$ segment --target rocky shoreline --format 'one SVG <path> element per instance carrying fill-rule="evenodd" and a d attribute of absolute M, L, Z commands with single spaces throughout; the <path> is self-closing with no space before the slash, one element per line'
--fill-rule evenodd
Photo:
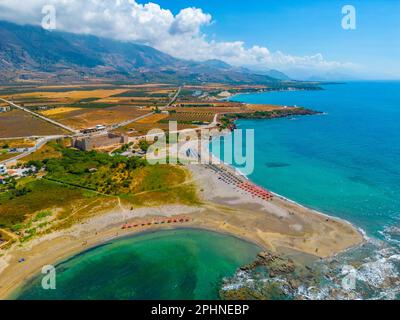
<path fill-rule="evenodd" d="M 308 266 L 297 263 L 291 259 L 266 251 L 258 254 L 254 262 L 240 268 L 232 278 L 224 279 L 220 295 L 221 299 L 226 300 L 250 300 L 255 299 L 259 300 L 290 299 L 298 299 L 297 293 L 300 287 L 305 284 L 312 285 L 315 280 L 312 269 Z"/>
<path fill-rule="evenodd" d="M 238 269 L 234 276 L 223 280 L 219 294 L 221 299 L 226 300 L 316 300 L 320 299 L 347 300 L 361 299 L 364 297 L 370 297 L 368 291 L 374 290 L 365 285 L 357 291 L 346 287 L 343 283 L 349 273 L 335 269 L 336 259 L 321 260 L 317 260 L 307 263 L 302 263 L 285 256 L 266 251 L 258 254 L 256 258 L 253 262 Z M 384 286 L 393 286 L 396 280 L 390 278 Z"/>
<path fill-rule="evenodd" d="M 268 268 L 270 277 L 274 277 L 276 275 L 291 273 L 295 270 L 295 265 L 292 259 L 285 259 L 275 254 L 270 253 L 265 251 L 258 254 L 256 260 L 250 264 L 244 266 L 239 269 L 246 272 L 254 270 L 259 267 L 264 267 Z"/>
<path fill-rule="evenodd" d="M 265 120 L 272 119 L 284 118 L 298 116 L 307 116 L 323 114 L 323 112 L 313 110 L 301 107 L 284 107 L 280 109 L 268 111 L 258 111 L 247 113 L 239 113 L 225 114 L 220 120 L 222 127 L 232 130 L 236 129 L 236 124 L 234 123 L 238 120 L 247 120 L 251 119 L 256 120 L 261 119 Z"/>

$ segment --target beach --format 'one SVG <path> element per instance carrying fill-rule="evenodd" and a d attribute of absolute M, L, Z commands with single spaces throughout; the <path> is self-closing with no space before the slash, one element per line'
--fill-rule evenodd
<path fill-rule="evenodd" d="M 112 210 L 102 213 L 71 228 L 41 237 L 21 246 L 15 246 L 0 256 L 0 299 L 13 298 L 13 293 L 35 275 L 39 274 L 43 266 L 55 264 L 76 254 L 114 239 L 157 230 L 180 228 L 198 228 L 228 234 L 256 244 L 264 249 L 303 261 L 327 258 L 363 243 L 363 235 L 349 223 L 317 212 L 275 195 L 267 200 L 256 197 L 224 181 L 219 174 L 206 165 L 190 164 L 185 167 L 191 172 L 192 178 L 197 185 L 201 204 L 194 206 L 175 205 L 159 207 L 132 208 L 121 204 Z M 236 177 L 235 171 L 229 167 L 222 164 L 217 166 L 226 175 Z M 168 217 L 171 223 L 154 223 Z M 188 221 L 178 222 L 181 216 L 188 217 Z M 128 223 L 133 228 L 125 228 Z"/>

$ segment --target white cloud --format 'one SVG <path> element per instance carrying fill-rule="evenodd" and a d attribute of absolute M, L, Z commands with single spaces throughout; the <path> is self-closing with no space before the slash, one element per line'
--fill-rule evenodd
<path fill-rule="evenodd" d="M 200 28 L 204 25 L 211 23 L 212 18 L 210 14 L 205 14 L 201 9 L 195 8 L 185 8 L 178 13 L 175 18 L 171 26 L 170 30 L 172 34 L 190 34 L 195 36 L 200 33 Z"/>
<path fill-rule="evenodd" d="M 296 56 L 280 52 L 271 52 L 268 48 L 259 46 L 247 47 L 243 41 L 224 42 L 209 40 L 201 31 L 202 27 L 212 24 L 212 16 L 198 8 L 191 7 L 183 9 L 175 16 L 169 9 L 164 9 L 155 3 L 139 4 L 134 0 L 25 0 L 22 5 L 20 1 L 10 0 L 0 0 L 0 19 L 23 24 L 32 24 L 39 25 L 43 17 L 41 12 L 44 5 L 54 5 L 57 13 L 57 29 L 70 32 L 96 35 L 126 41 L 132 41 L 145 43 L 179 58 L 197 60 L 220 59 L 236 66 L 245 66 L 257 69 L 269 69 L 274 68 L 289 72 L 305 70 L 312 73 L 317 72 L 321 73 L 336 70 L 348 70 L 355 67 L 351 64 L 325 60 L 320 53 L 308 56 Z"/>

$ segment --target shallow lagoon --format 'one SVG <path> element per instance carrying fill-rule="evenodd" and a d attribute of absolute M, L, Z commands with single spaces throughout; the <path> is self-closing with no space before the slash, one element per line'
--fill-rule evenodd
<path fill-rule="evenodd" d="M 237 268 L 252 261 L 261 249 L 257 246 L 234 237 L 203 230 L 187 229 L 178 229 L 144 234 L 113 241 L 77 255 L 57 265 L 57 290 L 43 290 L 41 286 L 42 275 L 38 276 L 26 285 L 18 295 L 18 299 L 133 299 L 137 300 L 152 299 L 218 299 L 218 292 L 223 278 L 234 274 Z"/>

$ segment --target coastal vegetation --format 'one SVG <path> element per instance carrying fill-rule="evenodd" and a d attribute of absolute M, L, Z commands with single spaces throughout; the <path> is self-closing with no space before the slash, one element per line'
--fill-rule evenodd
<path fill-rule="evenodd" d="M 283 108 L 278 108 L 271 110 L 260 110 L 248 112 L 232 113 L 227 113 L 220 117 L 219 121 L 220 123 L 220 129 L 228 129 L 232 130 L 236 128 L 235 121 L 242 119 L 272 119 L 289 117 L 294 116 L 298 116 L 313 115 L 320 114 L 320 112 L 300 107 L 287 107 Z"/>
<path fill-rule="evenodd" d="M 112 156 L 108 154 L 94 151 L 86 152 L 74 149 L 66 148 L 63 143 L 50 142 L 42 152 L 34 154 L 21 165 L 35 168 L 40 174 L 34 174 L 18 180 L 11 181 L 7 186 L 7 190 L 0 193 L 0 228 L 5 228 L 19 234 L 23 242 L 36 235 L 56 229 L 69 227 L 76 222 L 105 210 L 114 207 L 121 202 L 131 206 L 141 206 L 176 203 L 191 205 L 198 203 L 195 186 L 190 182 L 190 176 L 183 167 L 168 165 L 150 165 L 143 159 L 136 157 L 129 158 L 118 155 Z"/>
<path fill-rule="evenodd" d="M 225 117 L 229 119 L 267 119 L 280 118 L 292 116 L 315 115 L 321 113 L 316 111 L 300 107 L 289 107 L 291 108 L 286 107 L 286 108 L 279 109 L 268 111 L 259 111 L 242 113 L 238 113 L 226 114 Z"/>
<path fill-rule="evenodd" d="M 67 216 L 74 211 L 75 207 L 86 204 L 89 199 L 93 196 L 97 196 L 86 191 L 60 184 L 44 179 L 40 179 L 28 178 L 30 179 L 21 180 L 12 188 L 6 192 L 0 193 L 0 227 L 10 229 L 15 232 L 18 231 L 29 230 L 32 225 L 31 220 L 35 218 L 38 213 L 53 209 L 57 209 L 60 216 Z"/>

